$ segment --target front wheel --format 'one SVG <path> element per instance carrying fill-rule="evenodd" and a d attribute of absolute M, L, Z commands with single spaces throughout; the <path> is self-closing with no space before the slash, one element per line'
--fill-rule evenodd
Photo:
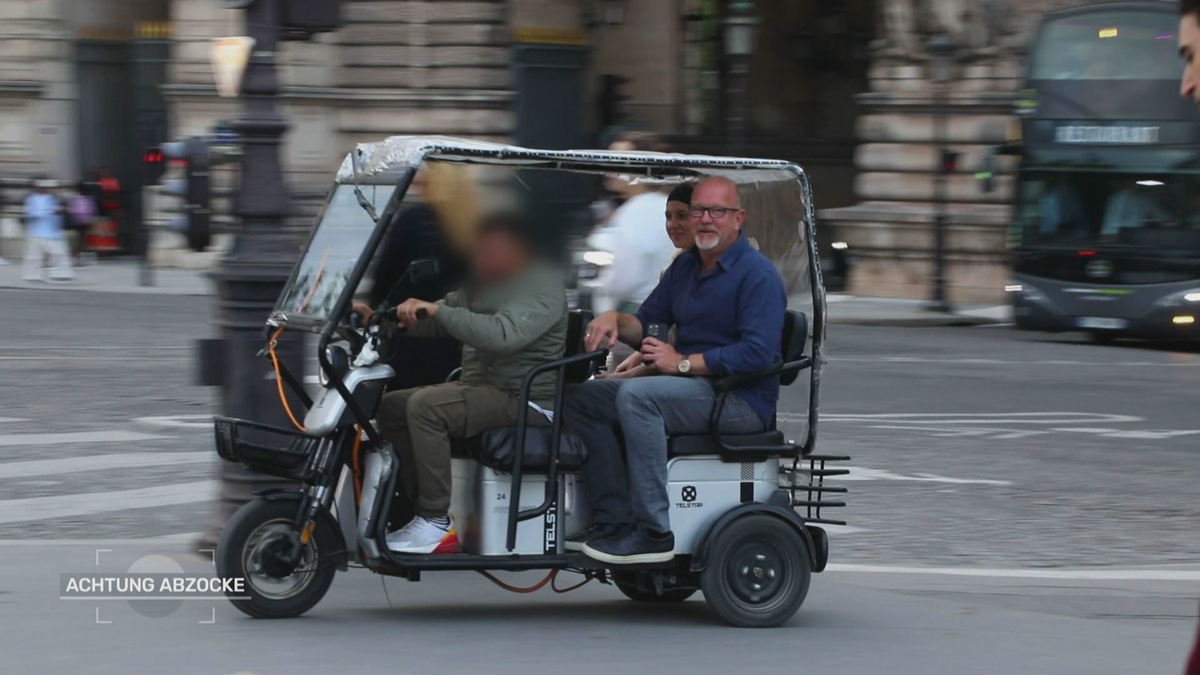
<path fill-rule="evenodd" d="M 752 514 L 737 519 L 723 529 L 712 543 L 707 564 L 701 576 L 701 586 L 708 604 L 720 618 L 732 625 L 742 627 L 773 627 L 781 624 L 797 612 L 806 597 L 811 579 L 811 559 L 806 543 L 794 528 L 779 518 L 763 514 Z"/>
<path fill-rule="evenodd" d="M 268 500 L 261 498 L 250 502 L 237 511 L 222 532 L 216 555 L 217 573 L 223 578 L 240 578 L 245 580 L 243 593 L 229 592 L 231 603 L 243 613 L 256 618 L 288 618 L 300 616 L 318 603 L 326 593 L 336 572 L 336 565 L 332 557 L 340 548 L 337 534 L 332 531 L 327 521 L 319 518 L 307 543 L 301 544 L 299 560 L 291 561 L 290 554 L 301 535 L 295 524 L 300 506 L 299 499 Z"/>

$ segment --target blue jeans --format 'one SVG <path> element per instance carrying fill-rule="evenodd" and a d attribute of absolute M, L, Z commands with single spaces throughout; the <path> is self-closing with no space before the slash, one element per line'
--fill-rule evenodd
<path fill-rule="evenodd" d="M 582 471 L 595 523 L 637 523 L 655 532 L 670 532 L 666 435 L 707 433 L 716 396 L 709 381 L 698 377 L 652 376 L 620 380 L 594 380 L 570 388 L 567 393 L 564 423 L 588 445 L 588 460 Z M 751 407 L 736 395 L 729 394 L 719 423 L 722 431 L 738 435 L 764 431 L 764 422 Z M 626 451 L 624 462 L 618 433 L 623 433 Z"/>

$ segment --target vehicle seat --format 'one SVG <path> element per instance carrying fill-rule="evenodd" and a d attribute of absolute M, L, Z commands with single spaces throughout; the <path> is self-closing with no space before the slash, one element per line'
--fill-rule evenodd
<path fill-rule="evenodd" d="M 721 448 L 711 433 L 668 436 L 668 457 L 718 455 L 725 461 L 734 462 L 762 461 L 771 457 L 794 458 L 803 448 L 787 441 L 783 433 L 777 429 L 773 418 L 770 430 L 751 434 L 720 434 L 720 440 L 729 448 Z M 788 386 L 794 382 L 805 365 L 793 365 L 804 360 L 808 334 L 808 317 L 802 312 L 790 310 L 786 312 L 781 342 L 782 363 L 785 367 L 779 375 L 781 386 Z M 719 391 L 725 386 L 719 379 L 715 385 Z"/>
<path fill-rule="evenodd" d="M 497 471 L 512 472 L 517 441 L 516 425 L 488 430 L 474 437 L 452 443 L 453 457 L 472 459 Z M 525 450 L 522 463 L 522 472 L 527 473 L 548 473 L 553 429 L 549 426 L 527 426 Z M 587 446 L 578 438 L 563 430 L 559 454 L 559 471 L 568 473 L 580 471 L 587 458 Z M 582 310 L 574 310 L 569 313 L 564 358 L 575 356 L 584 352 L 583 336 L 585 327 L 593 317 L 592 313 Z M 580 383 L 591 377 L 594 366 L 590 361 L 568 365 L 565 369 L 566 384 Z"/>

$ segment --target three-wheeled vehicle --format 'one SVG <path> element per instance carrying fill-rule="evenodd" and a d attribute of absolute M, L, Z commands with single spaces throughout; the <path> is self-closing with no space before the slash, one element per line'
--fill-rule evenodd
<path fill-rule="evenodd" d="M 802 169 L 786 162 L 652 153 L 538 150 L 438 137 L 397 137 L 357 147 L 344 162 L 304 252 L 266 325 L 264 354 L 274 362 L 278 378 L 308 410 L 291 430 L 221 416 L 215 419 L 216 444 L 221 458 L 298 482 L 297 489 L 265 491 L 238 510 L 222 532 L 215 560 L 221 576 L 245 578 L 245 594 L 230 601 L 252 617 L 295 617 L 311 609 L 326 593 L 336 572 L 353 565 L 416 582 L 425 571 L 503 571 L 545 570 L 549 581 L 565 570 L 614 586 L 631 599 L 646 602 L 679 602 L 700 590 L 719 617 L 736 626 L 776 626 L 790 618 L 805 600 L 812 573 L 823 571 L 830 551 L 823 524 L 843 524 L 822 516 L 821 508 L 845 505 L 823 497 L 846 489 L 826 484 L 826 478 L 848 472 L 825 464 L 849 458 L 814 455 L 825 311 L 809 182 Z M 778 265 L 791 291 L 803 290 L 802 307 L 789 310 L 781 340 L 782 359 L 765 372 L 714 380 L 718 393 L 754 378 L 780 377 L 787 402 L 802 406 L 803 414 L 779 415 L 802 440 L 791 442 L 777 426 L 749 436 L 711 433 L 669 437 L 669 490 L 677 556 L 659 566 L 608 566 L 565 548 L 566 539 L 589 524 L 581 468 L 587 460 L 587 445 L 569 434 L 559 413 L 550 425 L 494 429 L 458 444 L 453 462 L 452 509 L 464 551 L 460 554 L 417 555 L 389 552 L 385 531 L 398 474 L 406 469 L 372 422 L 392 370 L 380 360 L 387 311 L 375 312 L 365 326 L 351 310 L 354 295 L 415 173 L 425 161 L 490 165 L 494 171 L 586 171 L 667 185 L 718 175 L 736 181 L 749 214 L 747 227 Z M 578 310 L 570 314 L 567 352 L 560 359 L 534 368 L 524 379 L 522 409 L 534 378 L 556 375 L 555 410 L 561 410 L 567 386 L 592 378 L 606 351 L 584 352 L 581 333 L 591 316 Z M 274 354 L 275 337 L 286 328 L 319 333 L 317 353 L 322 385 L 314 400 Z M 429 261 L 417 261 L 408 274 L 429 274 Z M 725 395 L 720 394 L 711 418 L 718 419 Z"/>

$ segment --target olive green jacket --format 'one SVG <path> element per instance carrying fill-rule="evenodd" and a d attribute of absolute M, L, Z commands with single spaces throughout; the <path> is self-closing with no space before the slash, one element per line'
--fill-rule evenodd
<path fill-rule="evenodd" d="M 468 385 L 491 385 L 518 395 L 525 376 L 534 367 L 563 357 L 566 341 L 568 308 L 565 288 L 560 274 L 550 266 L 535 263 L 528 271 L 511 281 L 480 289 L 474 297 L 469 297 L 467 289 L 452 292 L 438 302 L 439 308 L 432 320 L 423 321 L 407 329 L 407 334 L 417 337 L 451 337 L 463 343 L 461 382 Z M 556 375 L 547 373 L 535 379 L 530 392 L 530 400 L 548 410 L 553 404 Z"/>

